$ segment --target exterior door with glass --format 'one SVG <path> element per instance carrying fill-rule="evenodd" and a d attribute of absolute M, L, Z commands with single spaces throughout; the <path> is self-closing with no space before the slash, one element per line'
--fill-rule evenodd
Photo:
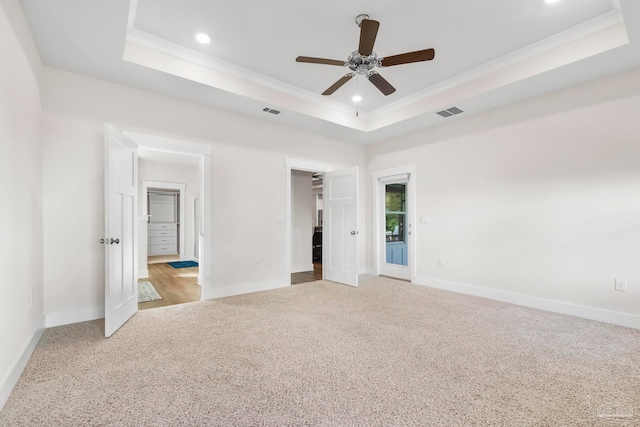
<path fill-rule="evenodd" d="M 384 241 L 382 247 L 380 273 L 387 276 L 410 280 L 411 276 L 409 266 L 409 240 L 411 233 L 411 226 L 408 215 L 408 187 L 409 175 L 388 181 L 380 180 L 380 187 L 381 194 L 379 199 L 382 203 L 379 207 L 383 212 L 381 224 L 383 228 L 382 234 Z"/>

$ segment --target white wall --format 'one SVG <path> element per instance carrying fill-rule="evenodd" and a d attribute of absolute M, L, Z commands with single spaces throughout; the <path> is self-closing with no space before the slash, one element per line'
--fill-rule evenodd
<path fill-rule="evenodd" d="M 417 240 L 417 283 L 505 300 L 640 327 L 640 119 L 640 69 L 628 73 L 577 87 L 477 116 L 450 122 L 443 126 L 372 146 L 367 150 L 368 176 L 375 170 L 415 163 L 417 171 L 417 217 L 429 216 L 430 224 L 417 223 L 414 229 Z M 614 290 L 614 278 L 627 279 L 629 289 L 625 294 Z M 374 263 L 370 246 L 367 260 L 370 269 Z M 438 267 L 437 258 L 445 258 L 445 267 Z M 371 232 L 371 218 L 369 214 L 367 229 Z M 368 188 L 368 206 L 372 196 Z"/>
<path fill-rule="evenodd" d="M 104 167 L 103 127 L 106 120 L 122 130 L 208 144 L 212 146 L 212 228 L 209 232 L 214 243 L 211 261 L 214 295 L 219 296 L 283 286 L 289 283 L 290 260 L 283 257 L 287 224 L 278 224 L 277 217 L 285 213 L 285 158 L 292 158 L 328 164 L 341 169 L 355 164 L 361 168 L 361 181 L 364 177 L 365 147 L 278 125 L 277 118 L 259 120 L 46 67 L 43 76 L 43 116 L 44 174 L 46 201 L 45 277 L 46 311 L 48 318 L 84 320 L 101 316 L 104 302 L 104 253 L 97 240 L 103 235 L 104 219 Z M 359 266 L 364 270 L 364 236 L 361 236 Z M 364 182 L 362 180 L 360 211 L 364 223 Z"/>
<path fill-rule="evenodd" d="M 41 111 L 40 92 L 41 63 L 18 1 L 0 0 L 0 106 L 0 182 L 2 186 L 2 199 L 0 210 L 0 270 L 2 274 L 0 281 L 0 408 L 3 406 L 25 363 L 40 335 L 43 327 L 43 259 L 41 147 L 39 141 L 39 123 Z"/>
<path fill-rule="evenodd" d="M 312 188 L 311 172 L 292 170 L 291 182 L 292 188 L 291 194 L 292 212 L 291 257 L 291 273 L 313 271 L 312 241 L 313 231 L 313 212 L 314 200 Z"/>
<path fill-rule="evenodd" d="M 142 181 L 156 181 L 185 184 L 185 212 L 183 213 L 184 223 L 181 227 L 185 237 L 185 248 L 181 249 L 181 257 L 188 259 L 193 259 L 194 255 L 194 243 L 193 228 L 194 224 L 193 199 L 200 194 L 200 173 L 199 166 L 195 165 L 188 165 L 171 163 L 146 159 L 140 159 L 138 164 L 139 168 L 138 173 L 139 181 L 138 185 L 139 189 L 139 211 L 142 216 L 143 208 L 143 204 L 146 196 L 143 192 Z M 141 223 L 139 229 L 139 271 L 147 270 L 147 232 L 145 223 Z"/>

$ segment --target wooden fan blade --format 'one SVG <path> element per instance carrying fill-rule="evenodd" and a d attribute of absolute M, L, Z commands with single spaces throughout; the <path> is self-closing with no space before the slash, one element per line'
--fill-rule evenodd
<path fill-rule="evenodd" d="M 330 87 L 321 94 L 324 95 L 330 95 L 334 93 L 335 91 L 341 87 L 353 77 L 355 75 L 352 73 L 348 74 L 347 74 L 340 79 Z"/>
<path fill-rule="evenodd" d="M 361 29 L 359 47 L 358 52 L 363 56 L 368 56 L 372 54 L 375 41 L 380 23 L 378 21 L 366 19 L 363 19 L 361 23 Z"/>
<path fill-rule="evenodd" d="M 428 61 L 434 59 L 435 55 L 435 50 L 431 48 L 423 50 L 400 54 L 384 58 L 380 60 L 382 66 L 385 67 L 411 63 L 424 61 Z"/>
<path fill-rule="evenodd" d="M 308 63 L 323 64 L 327 65 L 344 66 L 346 65 L 346 62 L 337 60 L 319 58 L 302 56 L 298 56 L 296 59 L 296 62 Z"/>
<path fill-rule="evenodd" d="M 367 78 L 386 96 L 387 96 L 395 92 L 397 90 L 377 72 L 373 72 Z"/>

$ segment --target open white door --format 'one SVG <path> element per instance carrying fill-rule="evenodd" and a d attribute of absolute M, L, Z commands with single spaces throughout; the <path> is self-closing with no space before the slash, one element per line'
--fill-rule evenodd
<path fill-rule="evenodd" d="M 357 242 L 358 238 L 357 217 L 358 167 L 325 173 L 324 180 L 323 267 L 324 279 L 352 286 L 358 286 L 357 255 Z"/>
<path fill-rule="evenodd" d="M 106 123 L 105 128 L 105 320 L 105 336 L 109 337 L 137 312 L 138 300 L 137 265 L 136 261 L 137 247 L 137 166 L 138 162 L 136 144 L 111 125 Z"/>

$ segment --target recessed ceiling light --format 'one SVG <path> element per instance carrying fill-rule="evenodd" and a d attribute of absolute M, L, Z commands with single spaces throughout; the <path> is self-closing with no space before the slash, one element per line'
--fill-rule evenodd
<path fill-rule="evenodd" d="M 545 3 L 550 4 L 556 3 L 560 0 L 545 0 Z"/>
<path fill-rule="evenodd" d="M 204 33 L 197 33 L 195 36 L 196 40 L 201 43 L 204 44 L 206 44 L 210 43 L 211 39 L 210 36 Z"/>
<path fill-rule="evenodd" d="M 352 97 L 352 101 L 358 103 L 356 102 L 360 102 L 362 99 L 363 98 L 359 95 L 355 95 Z"/>

